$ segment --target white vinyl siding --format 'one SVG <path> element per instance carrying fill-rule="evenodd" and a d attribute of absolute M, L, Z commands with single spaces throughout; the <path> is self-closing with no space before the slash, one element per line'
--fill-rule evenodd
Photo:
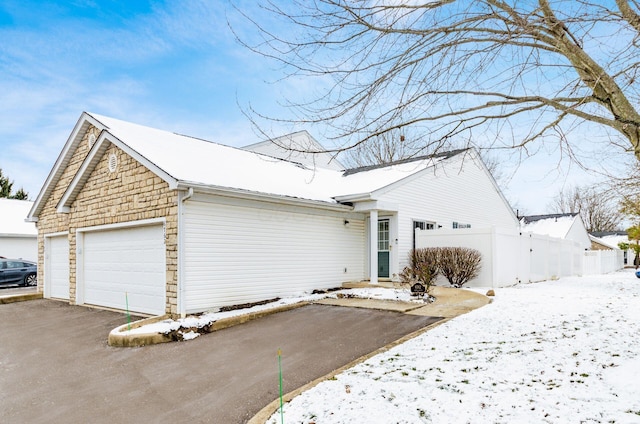
<path fill-rule="evenodd" d="M 0 256 L 2 256 L 13 259 L 20 259 L 37 262 L 38 258 L 38 247 L 37 236 L 28 236 L 0 235 Z"/>
<path fill-rule="evenodd" d="M 68 300 L 70 296 L 69 291 L 69 246 L 68 235 L 61 235 L 59 236 L 47 237 L 45 247 L 46 251 L 45 256 L 45 270 L 44 274 L 45 282 L 45 293 L 48 297 Z"/>
<path fill-rule="evenodd" d="M 476 161 L 472 155 L 459 155 L 443 163 L 446 167 L 439 165 L 410 179 L 387 190 L 378 198 L 382 201 L 398 205 L 397 219 L 398 231 L 398 245 L 397 258 L 399 262 L 397 270 L 401 270 L 406 264 L 408 253 L 413 246 L 414 234 L 414 221 L 425 221 L 434 222 L 444 228 L 452 228 L 454 222 L 469 224 L 473 228 L 482 228 L 495 227 L 512 229 L 518 227 L 518 223 L 513 213 L 496 188 L 490 176 Z"/>
<path fill-rule="evenodd" d="M 160 315 L 165 313 L 166 252 L 162 225 L 148 225 L 98 231 L 86 231 L 83 237 L 83 253 L 80 257 L 83 262 L 83 284 L 84 303 L 94 305 L 124 310 L 128 308 L 132 312 Z"/>
<path fill-rule="evenodd" d="M 187 313 L 202 311 L 222 306 L 247 303 L 324 288 L 338 287 L 344 281 L 361 279 L 364 275 L 364 220 L 349 218 L 346 226 L 344 217 L 319 215 L 317 211 L 309 210 L 312 214 L 304 213 L 304 207 L 289 211 L 286 207 L 267 209 L 251 206 L 223 204 L 190 200 L 184 203 L 183 232 L 183 257 L 181 262 L 184 294 L 183 303 Z"/>

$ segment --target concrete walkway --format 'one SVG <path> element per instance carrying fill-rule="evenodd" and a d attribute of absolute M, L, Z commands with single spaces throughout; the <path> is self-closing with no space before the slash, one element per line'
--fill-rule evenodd
<path fill-rule="evenodd" d="M 429 304 L 423 304 L 416 302 L 403 302 L 384 300 L 349 298 L 338 298 L 340 299 L 329 298 L 316 302 L 321 304 L 383 310 L 400 312 L 412 315 L 429 316 L 448 318 L 454 317 L 486 305 L 491 301 L 489 297 L 468 290 L 437 286 L 432 288 L 431 294 L 436 298 L 436 302 Z M 366 285 L 360 284 L 359 287 L 367 287 Z M 392 284 L 388 283 L 390 289 Z"/>

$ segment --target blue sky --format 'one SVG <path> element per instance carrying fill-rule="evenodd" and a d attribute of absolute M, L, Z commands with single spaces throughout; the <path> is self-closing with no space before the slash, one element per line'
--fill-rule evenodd
<path fill-rule="evenodd" d="M 249 105 L 277 114 L 283 96 L 313 89 L 298 79 L 272 84 L 282 76 L 276 64 L 259 57 L 237 43 L 227 25 L 227 18 L 236 19 L 227 0 L 206 1 L 82 0 L 58 1 L 0 0 L 0 167 L 15 183 L 15 188 L 24 187 L 35 198 L 81 112 L 88 111 L 235 146 L 247 145 L 261 140 L 239 107 Z M 563 184 L 584 183 L 589 179 L 574 167 L 556 170 L 557 159 L 543 153 L 521 166 L 504 190 L 515 207 L 523 208 L 529 213 L 544 213 L 549 200 Z M 240 7 L 255 7 L 254 1 L 240 1 Z M 242 32 L 242 24 L 234 28 Z M 321 134 L 314 133 L 321 143 Z"/>

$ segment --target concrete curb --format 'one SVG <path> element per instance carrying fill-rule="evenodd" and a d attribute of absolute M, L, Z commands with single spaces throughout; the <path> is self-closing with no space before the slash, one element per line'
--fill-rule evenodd
<path fill-rule="evenodd" d="M 0 296 L 0 304 L 6 304 L 18 302 L 34 300 L 43 298 L 43 293 L 32 293 L 28 294 L 10 295 L 4 296 Z"/>
<path fill-rule="evenodd" d="M 169 315 L 163 315 L 144 319 L 122 325 L 112 330 L 108 337 L 108 344 L 113 347 L 138 347 L 175 341 L 169 334 L 157 333 L 150 333 L 128 334 L 129 327 L 133 329 L 141 327 L 145 325 L 154 323 L 169 319 Z M 212 324 L 201 330 L 205 333 L 209 333 L 245 323 L 265 316 L 298 308 L 310 304 L 306 301 L 285 305 L 273 308 L 222 319 L 212 322 Z"/>
<path fill-rule="evenodd" d="M 170 337 L 167 335 L 159 333 L 150 333 L 132 334 L 128 333 L 128 329 L 135 329 L 150 324 L 162 321 L 170 317 L 167 315 L 162 315 L 143 319 L 128 323 L 115 328 L 109 333 L 108 340 L 108 345 L 114 347 L 138 347 L 147 345 L 163 343 L 172 341 Z"/>

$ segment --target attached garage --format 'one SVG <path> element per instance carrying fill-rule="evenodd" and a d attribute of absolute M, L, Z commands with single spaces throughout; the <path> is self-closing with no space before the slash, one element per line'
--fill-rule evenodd
<path fill-rule="evenodd" d="M 266 154 L 237 148 L 93 114 L 82 113 L 27 217 L 38 226 L 38 251 L 46 253 L 38 258 L 39 285 L 44 283 L 50 297 L 68 298 L 70 303 L 92 305 L 153 315 L 181 315 L 335 287 L 347 281 L 393 277 L 400 271 L 412 245 L 415 225 L 447 228 L 460 222 L 477 227 L 519 228 L 519 222 L 476 152 L 465 149 L 408 159 L 388 164 L 343 170 L 330 155 L 293 158 L 267 145 Z M 56 256 L 58 241 L 64 251 L 63 240 L 54 237 L 67 233 L 66 256 Z M 311 136 L 298 133 L 281 139 L 299 144 Z M 57 268 L 58 261 L 68 263 L 68 268 Z"/>
<path fill-rule="evenodd" d="M 69 247 L 68 234 L 64 234 L 48 237 L 46 237 L 45 246 L 45 296 L 51 298 L 62 299 L 69 300 Z"/>
<path fill-rule="evenodd" d="M 80 303 L 149 314 L 160 315 L 165 314 L 165 287 L 166 277 L 164 233 L 162 223 L 139 225 L 132 224 L 124 227 L 93 230 L 80 230 L 78 236 L 78 287 Z"/>

